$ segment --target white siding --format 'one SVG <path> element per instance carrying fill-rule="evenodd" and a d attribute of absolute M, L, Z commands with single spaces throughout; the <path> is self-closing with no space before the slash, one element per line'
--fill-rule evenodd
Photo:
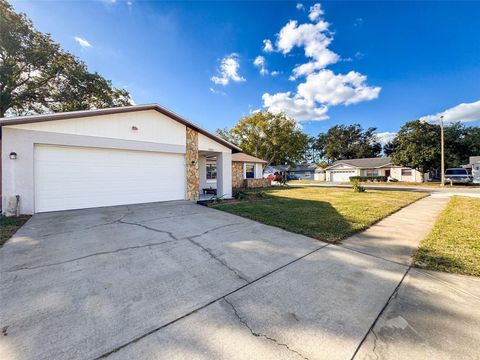
<path fill-rule="evenodd" d="M 199 149 L 200 151 L 221 152 L 231 153 L 231 149 L 230 149 L 215 141 L 204 135 L 199 133 L 198 138 L 198 143 Z"/>
<path fill-rule="evenodd" d="M 115 114 L 103 115 L 72 119 L 49 121 L 7 126 L 13 128 L 46 132 L 99 137 L 159 143 L 178 145 L 186 145 L 186 127 L 182 124 L 154 110 L 143 111 Z M 131 130 L 134 126 L 139 130 Z"/>

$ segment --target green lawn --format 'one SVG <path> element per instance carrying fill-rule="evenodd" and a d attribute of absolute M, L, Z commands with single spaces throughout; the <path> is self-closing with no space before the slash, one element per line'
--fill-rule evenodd
<path fill-rule="evenodd" d="M 0 216 L 0 247 L 19 229 L 31 216 L 10 217 L 6 217 Z"/>
<path fill-rule="evenodd" d="M 425 197 L 427 193 L 368 190 L 363 193 L 355 193 L 352 189 L 307 187 L 297 187 L 282 189 L 267 189 L 268 199 L 256 201 L 243 201 L 236 203 L 221 203 L 213 206 L 214 208 L 249 218 L 267 224 L 279 227 L 297 233 L 303 234 L 327 242 L 336 242 L 370 226 L 381 219 L 416 200 Z"/>
<path fill-rule="evenodd" d="M 450 201 L 447 207 L 442 213 L 436 223 L 432 231 L 421 243 L 419 248 L 414 257 L 414 262 L 416 266 L 428 269 L 469 275 L 480 276 L 480 199 L 454 196 Z"/>

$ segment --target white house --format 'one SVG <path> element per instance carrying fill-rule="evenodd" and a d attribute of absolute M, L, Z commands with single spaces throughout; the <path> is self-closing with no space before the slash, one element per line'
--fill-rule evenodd
<path fill-rule="evenodd" d="M 422 182 L 423 178 L 422 173 L 412 168 L 394 165 L 391 161 L 391 157 L 380 157 L 376 158 L 369 158 L 342 160 L 339 160 L 335 162 L 330 166 L 326 168 L 326 181 L 337 182 L 348 182 L 351 176 L 384 176 L 405 182 Z"/>
<path fill-rule="evenodd" d="M 206 176 L 205 167 L 209 158 L 215 158 L 217 192 L 225 197 L 232 197 L 232 153 L 241 152 L 239 148 L 216 136 L 161 106 L 153 104 L 95 110 L 4 118 L 0 120 L 1 134 L 2 212 L 14 207 L 18 196 L 19 213 L 30 214 L 41 212 L 183 199 L 194 200 L 198 198 L 203 182 L 199 175 Z"/>

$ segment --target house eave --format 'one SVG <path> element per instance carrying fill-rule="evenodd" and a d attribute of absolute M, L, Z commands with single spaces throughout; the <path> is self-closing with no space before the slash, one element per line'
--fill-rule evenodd
<path fill-rule="evenodd" d="M 134 105 L 130 106 L 101 109 L 87 110 L 58 113 L 41 114 L 22 116 L 4 118 L 0 119 L 0 127 L 11 125 L 15 125 L 68 119 L 88 117 L 113 114 L 125 113 L 150 110 L 154 110 L 186 126 L 223 145 L 232 150 L 233 153 L 242 152 L 241 148 L 215 135 L 195 124 L 175 113 L 157 104 L 147 104 L 145 105 Z"/>

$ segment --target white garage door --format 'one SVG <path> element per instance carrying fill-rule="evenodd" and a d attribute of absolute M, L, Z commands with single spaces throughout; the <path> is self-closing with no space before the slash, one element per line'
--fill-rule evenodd
<path fill-rule="evenodd" d="M 173 200 L 185 199 L 185 159 L 183 154 L 176 154 L 108 149 L 35 145 L 35 166 L 34 170 L 35 192 L 35 211 L 40 212 L 116 205 Z"/>
<path fill-rule="evenodd" d="M 353 169 L 353 171 L 349 170 L 338 170 L 336 171 L 332 171 L 331 170 L 330 181 L 335 182 L 349 182 L 350 180 L 349 178 L 356 175 L 356 173 Z"/>

